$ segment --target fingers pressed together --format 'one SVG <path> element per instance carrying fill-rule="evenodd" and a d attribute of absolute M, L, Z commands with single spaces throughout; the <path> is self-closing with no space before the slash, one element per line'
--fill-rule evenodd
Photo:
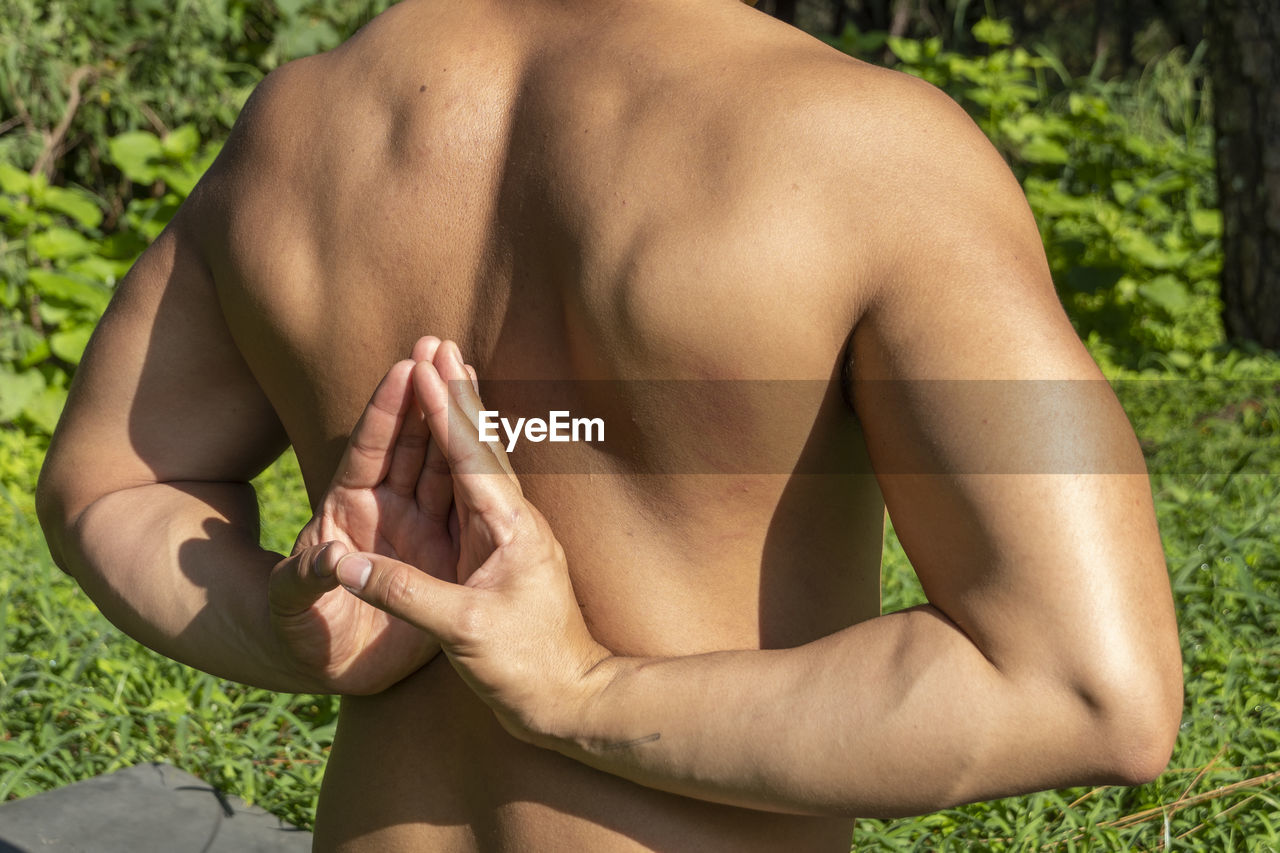
<path fill-rule="evenodd" d="M 353 433 L 340 475 L 344 483 L 366 487 L 381 481 L 399 494 L 414 494 L 424 519 L 436 522 L 447 520 L 454 509 L 460 518 L 475 513 L 500 520 L 500 508 L 521 496 L 518 482 L 501 445 L 479 441 L 478 418 L 482 407 L 476 370 L 465 363 L 457 344 L 427 335 L 414 344 L 411 359 L 395 364 L 380 384 Z M 349 552 L 334 563 L 338 581 L 354 592 L 364 588 L 373 570 L 369 555 Z"/>

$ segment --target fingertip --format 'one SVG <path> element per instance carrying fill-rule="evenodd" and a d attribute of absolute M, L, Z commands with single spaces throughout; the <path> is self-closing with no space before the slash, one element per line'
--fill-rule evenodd
<path fill-rule="evenodd" d="M 347 551 L 345 545 L 335 539 L 322 544 L 316 554 L 313 563 L 313 569 L 316 576 L 320 578 L 328 578 L 335 573 L 337 564 Z"/>
<path fill-rule="evenodd" d="M 469 377 L 470 377 L 473 389 L 478 396 L 480 391 L 478 381 L 478 375 L 474 367 L 468 364 L 464 364 L 464 367 Z"/>
<path fill-rule="evenodd" d="M 402 359 L 393 364 L 389 369 L 388 374 L 390 376 L 399 377 L 402 373 L 406 378 L 412 370 L 416 362 L 411 359 Z"/>
<path fill-rule="evenodd" d="M 446 340 L 441 343 L 434 360 L 434 365 L 441 376 L 447 380 L 460 379 L 467 376 L 460 348 L 453 340 Z"/>
<path fill-rule="evenodd" d="M 433 359 L 439 347 L 441 342 L 439 338 L 433 335 L 429 335 L 419 338 L 412 348 L 412 358 L 415 362 L 430 361 Z"/>
<path fill-rule="evenodd" d="M 402 359 L 393 364 L 375 392 L 374 397 L 380 407 L 389 412 L 394 411 L 397 416 L 403 415 L 412 401 L 412 394 L 410 389 L 412 372 L 416 363 L 410 359 Z"/>
<path fill-rule="evenodd" d="M 452 344 L 447 356 L 455 369 L 464 375 L 466 373 L 465 364 L 460 348 L 455 342 L 449 342 Z"/>
<path fill-rule="evenodd" d="M 436 399 L 439 394 L 439 390 L 443 387 L 447 399 L 447 385 L 432 361 L 424 361 L 416 363 L 412 376 L 412 383 L 419 401 L 423 406 L 424 411 L 428 411 L 426 405 L 430 401 Z"/>
<path fill-rule="evenodd" d="M 364 589 L 372 572 L 372 564 L 369 559 L 359 554 L 347 554 L 336 563 L 336 574 L 340 583 L 351 592 L 358 593 Z"/>

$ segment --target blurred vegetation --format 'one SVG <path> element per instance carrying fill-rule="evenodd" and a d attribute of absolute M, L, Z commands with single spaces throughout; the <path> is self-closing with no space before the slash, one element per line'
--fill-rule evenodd
<path fill-rule="evenodd" d="M 979 52 L 982 43 L 974 34 L 974 27 L 982 18 L 1003 19 L 1011 28 L 1015 42 L 1025 46 L 1044 45 L 1075 74 L 1095 72 L 1110 77 L 1141 68 L 1174 49 L 1194 50 L 1205 37 L 1205 0 L 759 0 L 755 6 L 790 21 L 813 33 L 841 34 L 849 23 L 863 31 L 879 31 L 917 40 L 940 39 L 944 49 L 961 53 Z"/>
<path fill-rule="evenodd" d="M 215 155 L 248 95 L 264 75 L 283 61 L 334 47 L 385 7 L 391 0 L 134 0 L 124 3 L 91 0 L 0 0 L 0 165 L 0 421 L 46 436 L 55 424 L 70 376 L 115 284 L 141 250 L 157 235 Z"/>
<path fill-rule="evenodd" d="M 1274 686 L 1280 682 L 1280 504 L 1274 478 L 1280 467 L 1280 361 L 1274 353 L 1229 346 L 1222 336 L 1217 291 L 1221 222 L 1215 206 L 1209 100 L 1200 50 L 1179 48 L 1156 55 L 1138 75 L 1108 78 L 1105 63 L 1068 62 L 1050 49 L 1018 47 L 1009 22 L 972 16 L 975 5 L 962 4 L 965 36 L 899 37 L 847 27 L 831 43 L 854 55 L 895 65 L 941 86 L 965 107 L 1011 163 L 1038 220 L 1056 285 L 1074 323 L 1124 400 L 1147 452 L 1183 630 L 1188 693 L 1184 729 L 1171 770 L 1150 786 L 1047 793 L 968 807 L 909 821 L 859 822 L 862 849 L 1025 849 L 1042 846 L 1114 849 L 1280 848 L 1280 722 Z M 131 0 L 0 0 L 0 292 L 0 554 L 13 571 L 0 574 L 0 799 L 23 796 L 144 760 L 169 760 L 303 825 L 308 826 L 337 707 L 332 697 L 278 696 L 197 674 L 119 637 L 71 582 L 51 565 L 34 519 L 30 487 L 91 328 L 134 257 L 159 232 L 213 157 L 249 90 L 277 63 L 337 44 L 388 3 L 383 0 Z M 267 545 L 287 550 L 308 507 L 291 455 L 258 481 Z M 891 535 L 886 555 L 885 606 L 894 609 L 922 600 L 914 575 Z"/>
<path fill-rule="evenodd" d="M 1043 48 L 1035 53 L 1011 45 L 1013 34 L 1008 23 L 984 18 L 974 27 L 973 36 L 985 48 L 976 56 L 944 50 L 940 37 L 917 41 L 849 29 L 832 43 L 853 55 L 874 56 L 887 46 L 900 68 L 944 89 L 968 110 L 1019 176 L 1040 227 L 1056 285 L 1078 331 L 1098 357 L 1128 368 L 1166 361 L 1185 367 L 1223 342 L 1216 280 L 1221 264 L 1221 218 L 1215 207 L 1211 122 L 1200 53 L 1171 52 L 1153 63 L 1134 80 L 1102 80 L 1092 74 L 1074 78 L 1056 56 Z"/>
<path fill-rule="evenodd" d="M 334 47 L 389 4 L 390 0 L 106 0 L 0 0 L 0 117 L 0 158 L 43 173 L 50 178 L 87 187 L 103 198 L 110 214 L 120 198 L 127 200 L 131 189 L 106 159 L 105 141 L 123 132 L 144 128 L 161 135 L 182 124 L 192 124 L 200 138 L 221 138 L 230 127 L 248 95 L 265 74 L 285 61 Z"/>

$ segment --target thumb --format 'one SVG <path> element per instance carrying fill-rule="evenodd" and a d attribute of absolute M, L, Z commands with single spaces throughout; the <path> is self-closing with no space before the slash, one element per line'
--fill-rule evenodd
<path fill-rule="evenodd" d="M 307 547 L 282 561 L 274 568 L 269 579 L 269 600 L 272 611 L 278 616 L 293 616 L 306 611 L 327 593 L 339 586 L 335 568 L 342 557 L 347 553 L 347 547 L 339 541 L 330 541 Z"/>
<path fill-rule="evenodd" d="M 365 602 L 434 636 L 443 644 L 456 643 L 459 616 L 469 607 L 476 593 L 474 589 L 433 577 L 409 564 L 382 555 L 367 553 L 348 553 L 337 562 L 336 573 L 338 581 L 350 592 Z"/>

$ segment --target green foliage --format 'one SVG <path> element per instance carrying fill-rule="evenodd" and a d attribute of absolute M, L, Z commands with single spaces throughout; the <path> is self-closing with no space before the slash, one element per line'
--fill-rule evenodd
<path fill-rule="evenodd" d="M 169 129 L 190 123 L 201 138 L 220 138 L 230 127 L 248 95 L 264 74 L 284 61 L 331 48 L 390 3 L 384 0 L 143 0 L 0 0 L 0 117 L 16 116 L 17 124 L 0 137 L 0 157 L 30 168 L 46 153 L 44 173 L 88 186 L 109 186 L 101 143 L 126 131 L 146 127 L 163 136 Z M 67 121 L 61 141 L 50 151 L 57 127 Z"/>
<path fill-rule="evenodd" d="M 94 326 L 109 301 L 114 285 L 126 272 L 140 251 L 155 239 L 217 153 L 217 145 L 202 146 L 194 128 L 188 124 L 160 138 L 146 131 L 131 131 L 107 142 L 111 160 L 129 180 L 148 186 L 152 196 L 133 198 L 109 235 L 101 229 L 104 217 L 99 200 L 85 190 L 50 186 L 42 174 L 31 175 L 0 160 L 0 275 L 4 283 L 0 295 L 0 410 L 0 424 L 15 422 L 40 433 L 50 434 L 60 413 L 72 369 L 79 362 Z"/>
<path fill-rule="evenodd" d="M 1038 55 L 1010 45 L 1012 31 L 1005 23 L 984 19 L 973 29 L 974 38 L 988 48 L 983 56 L 967 56 L 943 50 L 941 40 L 886 39 L 901 68 L 942 88 L 965 107 L 1014 168 L 1039 223 L 1055 283 L 1078 331 L 1112 363 L 1136 366 L 1161 356 L 1186 364 L 1223 341 L 1216 281 L 1221 265 L 1221 219 L 1215 208 L 1211 128 L 1203 100 L 1204 76 L 1198 55 L 1186 61 L 1176 52 L 1158 61 L 1136 82 L 1103 82 L 1093 77 L 1071 78 L 1057 59 L 1043 49 Z M 850 30 L 835 44 L 853 54 L 875 48 L 877 39 Z"/>
<path fill-rule="evenodd" d="M 141 250 L 157 236 L 210 163 L 248 94 L 265 73 L 286 60 L 332 47 L 389 4 L 389 0 L 282 0 L 267 4 L 243 0 L 132 0 L 124 4 L 93 0 L 0 0 L 0 117 L 12 117 L 0 123 L 0 424 L 16 423 L 36 433 L 50 433 L 60 412 L 69 378 L 114 287 Z"/>

